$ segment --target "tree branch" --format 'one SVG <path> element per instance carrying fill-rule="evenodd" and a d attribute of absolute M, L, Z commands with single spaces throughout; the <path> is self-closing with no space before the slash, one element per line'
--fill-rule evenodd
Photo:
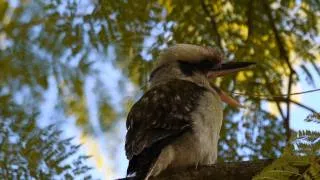
<path fill-rule="evenodd" d="M 298 102 L 291 99 L 290 98 L 290 103 L 292 103 L 311 112 L 312 113 L 319 113 L 316 110 L 310 107 Z M 286 102 L 287 98 L 277 97 L 273 97 L 275 98 L 263 98 L 262 100 L 270 101 L 275 102 Z M 255 97 L 252 98 L 255 99 L 260 99 L 261 101 L 261 98 Z"/>
<path fill-rule="evenodd" d="M 269 25 L 270 25 L 274 35 L 275 35 L 276 42 L 279 49 L 280 58 L 285 60 L 287 65 L 288 65 L 289 69 L 295 73 L 295 72 L 289 61 L 289 59 L 287 51 L 285 48 L 285 46 L 281 38 L 280 33 L 279 33 L 277 28 L 274 22 L 274 19 L 271 13 L 271 11 L 270 7 L 267 3 L 267 1 L 262 1 L 266 11 L 269 21 Z"/>
<path fill-rule="evenodd" d="M 290 100 L 290 102 L 295 104 L 300 107 L 305 109 L 313 113 L 319 113 L 317 111 L 312 108 L 309 107 L 296 101 L 292 100 Z"/>
<path fill-rule="evenodd" d="M 276 42 L 279 49 L 280 58 L 285 60 L 286 63 L 289 68 L 290 71 L 289 76 L 288 86 L 287 93 L 288 95 L 286 99 L 286 117 L 282 120 L 284 120 L 284 126 L 286 130 L 286 135 L 287 143 L 290 139 L 291 135 L 291 131 L 289 126 L 290 114 L 290 95 L 292 87 L 293 79 L 293 75 L 296 74 L 296 73 L 289 60 L 289 58 L 288 53 L 282 40 L 279 32 L 274 21 L 275 21 L 271 13 L 271 11 L 270 7 L 267 3 L 267 1 L 262 1 L 266 11 L 272 31 L 275 36 Z"/>
<path fill-rule="evenodd" d="M 288 86 L 287 93 L 288 95 L 286 99 L 287 113 L 284 123 L 285 129 L 287 130 L 286 133 L 286 141 L 289 142 L 291 137 L 290 123 L 289 120 L 290 122 L 290 112 L 291 108 L 290 110 L 291 100 L 291 94 L 290 96 L 291 92 L 293 79 L 293 71 L 290 71 Z"/>
<path fill-rule="evenodd" d="M 211 24 L 214 32 L 216 36 L 215 37 L 215 41 L 217 45 L 218 45 L 221 50 L 223 50 L 223 48 L 221 42 L 221 37 L 218 31 L 217 24 L 217 22 L 216 21 L 213 13 L 214 13 L 212 9 L 210 8 L 209 10 L 209 6 L 205 4 L 204 0 L 201 0 L 201 5 L 205 13 L 210 19 Z M 211 14 L 210 12 L 211 9 Z"/>
<path fill-rule="evenodd" d="M 263 168 L 272 163 L 273 160 L 269 159 L 270 160 L 247 161 L 240 162 L 236 162 L 218 163 L 213 165 L 207 166 L 202 166 L 179 169 L 169 171 L 165 171 L 158 176 L 154 178 L 149 178 L 152 180 L 168 180 L 166 179 L 175 180 L 195 180 L 202 179 L 219 180 L 223 179 L 224 180 L 236 180 L 240 179 L 245 180 L 251 180 L 253 176 L 260 172 Z M 120 180 L 135 180 L 134 176 L 129 178 L 124 178 Z"/>
<path fill-rule="evenodd" d="M 272 87 L 271 83 L 269 81 L 268 77 L 264 74 L 263 74 L 267 84 L 266 86 L 269 92 L 271 92 L 271 94 L 276 94 L 273 88 Z M 285 119 L 285 117 L 280 105 L 278 101 L 276 100 L 280 98 L 276 98 L 276 97 L 272 99 L 271 100 L 275 101 L 280 114 L 283 120 Z"/>
<path fill-rule="evenodd" d="M 250 41 L 249 40 L 252 34 L 253 30 L 253 15 L 254 11 L 253 6 L 253 0 L 249 0 L 247 6 L 247 10 L 246 15 L 247 13 L 247 19 L 248 33 L 246 41 Z"/>

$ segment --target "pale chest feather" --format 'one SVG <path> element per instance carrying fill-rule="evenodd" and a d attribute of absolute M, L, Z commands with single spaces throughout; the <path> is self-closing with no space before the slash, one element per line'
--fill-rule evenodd
<path fill-rule="evenodd" d="M 209 162 L 213 163 L 216 159 L 217 153 L 217 146 L 218 140 L 223 118 L 223 110 L 222 103 L 218 95 L 214 94 L 210 92 L 205 92 L 199 101 L 199 105 L 197 109 L 192 114 L 193 124 L 194 122 L 193 129 L 193 133 L 197 140 L 199 151 L 200 158 L 208 158 Z M 200 161 L 206 161 L 208 160 L 204 159 Z"/>
<path fill-rule="evenodd" d="M 169 153 L 173 158 L 171 166 L 174 167 L 202 164 L 212 164 L 216 161 L 217 155 L 217 145 L 219 137 L 219 133 L 221 128 L 223 116 L 223 111 L 222 103 L 219 97 L 211 92 L 207 91 L 199 99 L 197 108 L 192 112 L 192 119 L 193 123 L 192 132 L 185 133 L 171 145 L 166 149 L 171 149 L 172 153 Z"/>

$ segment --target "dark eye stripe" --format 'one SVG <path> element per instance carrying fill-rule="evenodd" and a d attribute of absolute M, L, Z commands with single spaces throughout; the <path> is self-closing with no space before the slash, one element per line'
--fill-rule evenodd
<path fill-rule="evenodd" d="M 200 62 L 195 64 L 196 63 L 191 63 L 183 61 L 179 61 L 179 66 L 181 70 L 184 74 L 188 76 L 192 75 L 195 71 L 206 73 L 207 72 L 215 67 L 219 66 L 219 64 L 215 62 L 208 60 L 204 60 Z"/>
<path fill-rule="evenodd" d="M 191 76 L 196 69 L 196 66 L 195 68 L 194 64 L 189 63 L 181 61 L 179 61 L 179 65 L 180 69 L 182 72 L 183 73 L 188 76 Z"/>

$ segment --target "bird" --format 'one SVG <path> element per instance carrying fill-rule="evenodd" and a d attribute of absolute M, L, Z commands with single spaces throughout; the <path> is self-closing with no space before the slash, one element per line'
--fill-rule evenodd
<path fill-rule="evenodd" d="M 125 144 L 126 155 L 129 161 L 127 172 L 127 177 L 133 176 L 137 179 L 149 179 L 150 177 L 157 176 L 165 170 L 193 166 L 215 164 L 217 157 L 219 135 L 223 120 L 223 102 L 235 107 L 242 106 L 239 103 L 222 90 L 211 83 L 213 79 L 234 72 L 247 69 L 256 63 L 250 62 L 234 62 L 236 61 L 223 62 L 225 58 L 223 53 L 217 48 L 188 44 L 176 44 L 160 52 L 149 78 L 149 86 L 147 90 L 137 102 L 132 107 L 127 117 L 126 126 L 127 130 Z"/>

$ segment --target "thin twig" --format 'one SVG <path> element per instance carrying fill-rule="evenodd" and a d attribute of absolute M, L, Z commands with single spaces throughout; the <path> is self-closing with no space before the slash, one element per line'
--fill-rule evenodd
<path fill-rule="evenodd" d="M 290 103 L 292 103 L 311 112 L 314 113 L 319 113 L 314 109 L 298 102 L 294 100 L 290 99 Z M 279 97 L 275 97 L 277 98 L 257 98 L 260 100 L 272 101 L 277 103 L 278 104 L 284 102 L 286 102 L 287 98 Z M 255 99 L 258 99 L 256 98 L 252 97 Z"/>
<path fill-rule="evenodd" d="M 239 95 L 253 97 L 262 97 L 260 98 L 266 97 L 270 97 L 271 99 L 271 97 L 275 98 L 282 97 L 280 98 L 286 97 L 289 95 L 287 94 L 271 95 L 265 95 L 261 94 L 249 95 L 248 94 L 240 93 L 233 92 L 230 94 Z M 304 91 L 292 93 L 290 93 L 290 96 L 299 95 L 304 94 L 311 93 L 315 92 L 320 91 L 320 87 L 319 89 L 315 89 Z"/>

